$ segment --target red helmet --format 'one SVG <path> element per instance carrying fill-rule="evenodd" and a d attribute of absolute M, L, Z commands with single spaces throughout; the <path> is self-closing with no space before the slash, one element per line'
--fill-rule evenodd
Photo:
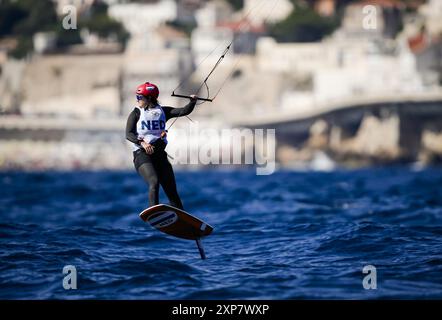
<path fill-rule="evenodd" d="M 159 95 L 159 91 L 158 87 L 154 84 L 147 82 L 143 84 L 142 84 L 137 87 L 136 94 L 145 96 L 146 97 L 151 96 L 157 99 Z"/>

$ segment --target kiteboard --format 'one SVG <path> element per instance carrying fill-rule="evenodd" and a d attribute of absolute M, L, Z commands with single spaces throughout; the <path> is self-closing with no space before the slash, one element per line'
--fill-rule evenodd
<path fill-rule="evenodd" d="M 204 250 L 201 242 L 201 238 L 209 235 L 213 232 L 213 227 L 201 220 L 185 211 L 169 205 L 163 204 L 158 204 L 143 210 L 139 215 L 142 220 L 162 232 L 179 238 L 196 241 L 202 259 L 206 258 Z"/>

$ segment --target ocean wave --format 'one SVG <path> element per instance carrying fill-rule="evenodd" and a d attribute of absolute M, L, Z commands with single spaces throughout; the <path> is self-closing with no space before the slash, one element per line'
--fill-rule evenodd
<path fill-rule="evenodd" d="M 279 171 L 270 176 L 260 177 L 252 171 L 203 172 L 176 172 L 177 182 L 186 210 L 215 227 L 213 233 L 202 241 L 208 257 L 201 261 L 195 242 L 175 238 L 145 224 L 137 214 L 147 206 L 147 187 L 135 172 L 23 173 L 0 173 L 0 186 L 4 191 L 1 201 L 0 243 L 2 247 L 0 273 L 0 298 L 12 299 L 299 299 L 325 299 L 442 298 L 442 291 L 437 280 L 442 278 L 442 193 L 442 171 L 430 169 L 414 172 L 404 168 L 323 172 L 295 172 Z M 362 289 L 362 267 L 373 264 L 378 270 L 378 290 L 371 292 Z M 77 267 L 79 290 L 64 290 L 62 269 L 66 264 Z M 160 202 L 168 202 L 162 193 Z"/>

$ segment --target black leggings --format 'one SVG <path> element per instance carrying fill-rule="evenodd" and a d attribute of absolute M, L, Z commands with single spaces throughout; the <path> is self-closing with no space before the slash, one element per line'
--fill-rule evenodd
<path fill-rule="evenodd" d="M 142 176 L 144 180 L 149 186 L 149 190 L 148 194 L 149 200 L 149 206 L 159 204 L 159 185 L 161 185 L 171 205 L 179 209 L 183 209 L 182 203 L 177 191 L 176 183 L 173 169 L 167 158 L 167 154 L 165 151 L 161 150 L 156 151 L 153 155 L 147 155 L 144 150 L 139 150 L 135 155 L 135 161 L 138 173 Z"/>

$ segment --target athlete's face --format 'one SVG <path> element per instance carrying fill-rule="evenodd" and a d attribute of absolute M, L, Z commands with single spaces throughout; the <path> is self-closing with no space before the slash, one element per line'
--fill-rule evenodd
<path fill-rule="evenodd" d="M 141 95 L 137 95 L 136 98 L 137 98 L 138 106 L 141 108 L 145 108 L 147 106 L 148 102 L 147 98 Z"/>

